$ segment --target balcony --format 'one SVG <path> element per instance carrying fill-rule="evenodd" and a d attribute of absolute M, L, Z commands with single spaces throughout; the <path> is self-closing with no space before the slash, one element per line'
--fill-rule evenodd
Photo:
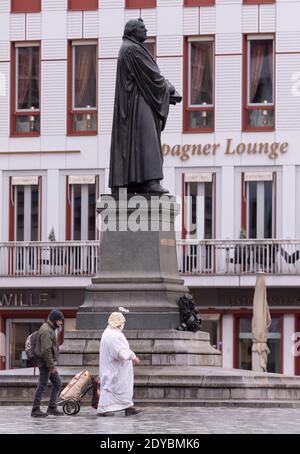
<path fill-rule="evenodd" d="M 259 270 L 267 274 L 276 276 L 291 275 L 300 275 L 300 240 L 177 240 L 178 265 L 180 273 L 186 276 L 240 276 L 255 275 Z M 43 277 L 59 276 L 88 277 L 96 274 L 99 255 L 99 241 L 65 241 L 63 242 L 12 242 L 0 243 L 0 276 L 5 277 L 36 276 Z"/>
<path fill-rule="evenodd" d="M 260 271 L 272 275 L 300 275 L 300 240 L 270 240 L 264 239 L 262 240 L 186 240 L 177 241 L 177 246 L 178 264 L 180 273 L 187 275 L 195 275 L 199 276 L 208 275 L 254 275 Z"/>
<path fill-rule="evenodd" d="M 91 276 L 96 274 L 99 243 L 98 241 L 70 241 L 66 242 L 14 242 L 0 243 L 0 276 L 4 277 L 29 276 Z"/>

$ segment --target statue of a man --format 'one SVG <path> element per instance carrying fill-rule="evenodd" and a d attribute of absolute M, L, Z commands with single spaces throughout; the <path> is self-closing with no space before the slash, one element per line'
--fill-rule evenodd
<path fill-rule="evenodd" d="M 161 186 L 160 182 L 163 178 L 163 161 L 161 147 L 161 132 L 165 126 L 169 111 L 170 95 L 174 95 L 175 89 L 171 83 L 162 76 L 156 63 L 150 53 L 142 44 L 147 39 L 147 30 L 142 19 L 128 21 L 125 27 L 122 45 L 119 52 L 117 70 L 113 125 L 112 130 L 109 185 L 113 192 L 117 192 L 119 187 L 127 187 L 128 192 L 154 193 L 158 194 L 169 193 Z"/>

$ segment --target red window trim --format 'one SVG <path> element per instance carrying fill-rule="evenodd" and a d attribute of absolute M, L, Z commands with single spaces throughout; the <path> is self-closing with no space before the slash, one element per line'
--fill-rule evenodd
<path fill-rule="evenodd" d="M 184 6 L 210 6 L 215 5 L 215 0 L 184 0 Z"/>
<path fill-rule="evenodd" d="M 10 94 L 11 92 L 10 101 L 10 137 L 39 137 L 41 134 L 41 89 L 40 92 L 40 107 L 39 112 L 30 112 L 30 115 L 36 116 L 39 115 L 40 117 L 40 130 L 37 132 L 16 132 L 16 120 L 15 122 L 17 116 L 22 116 L 27 114 L 27 112 L 16 112 L 16 59 L 16 46 L 17 42 L 13 42 L 11 45 L 11 64 L 10 66 L 11 70 L 10 83 Z M 40 82 L 41 80 L 41 41 L 35 41 L 35 43 L 40 45 Z"/>
<path fill-rule="evenodd" d="M 183 107 L 183 133 L 195 133 L 199 134 L 210 133 L 214 132 L 215 128 L 215 49 L 214 52 L 214 56 L 213 85 L 213 89 L 214 103 L 213 107 L 207 107 L 203 108 L 199 107 L 188 107 L 189 91 L 189 47 L 188 36 L 186 36 L 184 40 L 184 57 L 183 72 L 184 70 L 183 79 L 183 100 L 184 98 Z M 188 112 L 193 111 L 202 111 L 200 110 L 213 111 L 214 113 L 214 124 L 213 128 L 190 128 L 188 125 Z M 207 37 L 211 37 L 213 35 L 207 35 Z M 214 50 L 215 48 L 215 40 L 214 42 Z"/>
<path fill-rule="evenodd" d="M 98 0 L 68 0 L 68 10 L 73 11 L 77 11 L 98 10 L 99 5 L 98 4 Z"/>
<path fill-rule="evenodd" d="M 242 92 L 242 132 L 271 132 L 275 131 L 276 119 L 276 91 L 274 88 L 274 101 L 273 106 L 268 105 L 263 107 L 249 106 L 248 105 L 247 93 L 248 83 L 247 77 L 248 73 L 248 54 L 247 37 L 252 35 L 249 33 L 244 35 L 243 40 L 242 70 L 242 85 L 243 83 Z M 270 127 L 260 127 L 248 126 L 247 119 L 247 110 L 256 110 L 261 109 L 265 110 L 274 110 L 274 126 Z M 275 35 L 273 34 L 273 39 L 274 71 L 274 77 L 273 84 L 276 88 L 276 42 Z M 257 36 L 257 32 L 252 34 Z"/>
<path fill-rule="evenodd" d="M 40 12 L 41 10 L 41 0 L 11 0 L 11 12 L 14 13 L 23 13 Z"/>
<path fill-rule="evenodd" d="M 129 9 L 132 8 L 136 8 L 134 9 L 141 8 L 154 8 L 158 5 L 157 4 L 156 0 L 125 0 L 125 8 Z"/>
<path fill-rule="evenodd" d="M 96 91 L 97 109 L 90 109 L 88 112 L 92 114 L 95 113 L 97 114 L 97 127 L 96 131 L 73 131 L 73 114 L 77 114 L 86 113 L 86 110 L 82 111 L 79 109 L 73 110 L 72 106 L 73 96 L 73 61 L 72 42 L 75 40 L 69 40 L 68 45 L 68 51 L 67 74 L 67 136 L 94 136 L 98 134 L 98 59 L 97 57 L 96 72 Z M 98 55 L 98 45 L 96 45 L 96 55 Z"/>
<path fill-rule="evenodd" d="M 271 4 L 276 3 L 276 0 L 243 0 L 243 3 L 246 4 Z"/>

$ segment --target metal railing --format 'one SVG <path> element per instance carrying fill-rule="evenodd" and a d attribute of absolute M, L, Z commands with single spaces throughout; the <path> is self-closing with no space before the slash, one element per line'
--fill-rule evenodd
<path fill-rule="evenodd" d="M 264 239 L 262 240 L 182 240 L 177 241 L 178 266 L 181 273 L 187 275 L 232 275 L 255 274 L 259 271 L 269 274 L 280 275 L 300 275 L 300 240 L 274 240 Z"/>
<path fill-rule="evenodd" d="M 186 275 L 234 275 L 255 274 L 259 271 L 269 274 L 280 275 L 300 275 L 300 240 L 272 240 L 265 239 L 261 240 L 177 240 L 177 247 L 178 267 L 180 273 Z M 0 276 L 91 276 L 96 274 L 99 257 L 99 241 L 65 241 L 63 242 L 12 242 L 0 243 Z"/>
<path fill-rule="evenodd" d="M 67 241 L 65 242 L 14 242 L 0 243 L 0 276 L 50 276 L 54 275 L 61 276 L 84 276 L 96 274 L 97 268 L 97 261 L 99 253 L 99 241 Z"/>

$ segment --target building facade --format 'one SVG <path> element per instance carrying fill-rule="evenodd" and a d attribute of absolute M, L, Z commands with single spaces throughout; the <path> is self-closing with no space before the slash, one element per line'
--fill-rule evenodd
<path fill-rule="evenodd" d="M 129 19 L 142 17 L 148 30 L 147 48 L 156 59 L 161 71 L 183 95 L 183 104 L 170 107 L 170 114 L 162 139 L 165 185 L 181 204 L 181 213 L 177 220 L 178 256 L 179 268 L 202 314 L 204 330 L 210 330 L 213 344 L 222 350 L 224 367 L 251 368 L 251 310 L 256 274 L 260 270 L 265 271 L 272 322 L 269 337 L 269 371 L 300 374 L 300 362 L 292 353 L 294 334 L 300 330 L 300 200 L 297 196 L 300 191 L 300 0 L 98 0 L 1 0 L 0 5 L 0 351 L 0 368 L 25 367 L 24 339 L 46 316 L 51 308 L 59 307 L 66 316 L 65 329 L 73 329 L 77 307 L 82 303 L 85 289 L 96 270 L 99 240 L 95 204 L 99 194 L 108 192 L 109 154 L 117 57 L 125 24 Z"/>

